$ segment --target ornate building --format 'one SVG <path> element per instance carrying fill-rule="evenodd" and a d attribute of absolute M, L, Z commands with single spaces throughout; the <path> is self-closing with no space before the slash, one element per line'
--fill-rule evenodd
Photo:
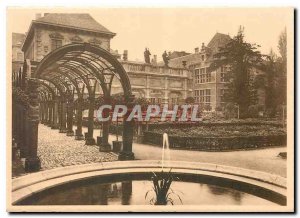
<path fill-rule="evenodd" d="M 193 94 L 194 99 L 195 97 L 195 102 L 203 106 L 204 110 L 209 111 L 215 111 L 217 107 L 222 110 L 226 103 L 224 99 L 224 95 L 228 81 L 226 81 L 226 75 L 230 70 L 230 66 L 223 66 L 213 71 L 208 71 L 208 68 L 214 60 L 214 56 L 218 51 L 220 47 L 224 47 L 231 39 L 229 35 L 224 34 L 220 33 L 216 33 L 210 41 L 206 47 L 203 42 L 201 48 L 195 48 L 195 52 L 192 54 L 185 55 L 170 59 L 169 66 L 174 67 L 179 67 L 184 65 L 191 71 L 193 80 L 192 84 Z M 257 104 L 261 105 L 265 105 L 265 91 L 263 87 L 257 90 L 258 101 L 257 99 Z M 260 69 L 252 68 L 250 74 L 254 77 L 261 74 L 265 74 Z"/>
<path fill-rule="evenodd" d="M 229 66 L 223 66 L 211 72 L 207 70 L 214 59 L 213 56 L 220 48 L 230 41 L 230 36 L 220 33 L 216 33 L 206 47 L 203 42 L 201 48 L 195 48 L 195 52 L 191 54 L 184 51 L 176 52 L 169 52 L 169 65 L 167 67 L 157 62 L 156 54 L 150 63 L 131 61 L 128 60 L 128 50 L 124 51 L 123 55 L 120 55 L 117 50 L 111 50 L 110 41 L 116 34 L 110 31 L 91 17 L 89 14 L 49 13 L 43 15 L 37 13 L 35 21 L 33 20 L 26 35 L 22 48 L 24 55 L 24 59 L 30 59 L 32 63 L 37 63 L 53 50 L 64 45 L 77 42 L 84 43 L 90 43 L 111 52 L 121 62 L 129 77 L 132 86 L 133 94 L 138 97 L 144 97 L 156 104 L 167 103 L 170 105 L 178 103 L 183 103 L 187 97 L 194 97 L 196 102 L 202 106 L 207 111 L 215 111 L 217 107 L 221 108 L 226 104 L 223 97 L 226 87 L 226 73 L 231 70 Z M 14 48 L 21 48 L 22 34 L 14 34 L 19 40 L 14 40 L 13 49 L 13 62 L 17 59 L 21 60 L 21 53 Z M 113 80 L 112 93 L 118 93 L 122 90 L 121 85 L 118 80 Z M 264 105 L 264 90 L 260 89 L 259 92 L 258 104 Z M 99 85 L 96 88 L 96 94 L 101 94 L 101 89 Z M 256 69 L 253 69 L 253 75 L 263 73 Z"/>
<path fill-rule="evenodd" d="M 34 62 L 39 62 L 49 53 L 53 50 L 59 47 L 73 42 L 88 43 L 99 46 L 104 49 L 109 51 L 118 58 L 123 65 L 129 76 L 134 94 L 139 97 L 144 97 L 148 99 L 153 103 L 174 103 L 183 102 L 186 97 L 192 95 L 191 82 L 191 76 L 188 70 L 181 67 L 177 68 L 165 67 L 157 66 L 153 59 L 152 64 L 148 64 L 141 62 L 128 61 L 128 52 L 124 51 L 122 61 L 119 53 L 110 48 L 110 41 L 116 34 L 110 31 L 96 21 L 88 14 L 57 14 L 50 13 L 42 15 L 37 13 L 36 19 L 32 21 L 24 42 L 22 49 L 24 53 L 25 59 L 29 59 Z M 121 85 L 117 79 L 113 81 L 112 93 L 117 93 L 121 91 Z M 101 95 L 101 90 L 98 85 L 95 92 Z"/>

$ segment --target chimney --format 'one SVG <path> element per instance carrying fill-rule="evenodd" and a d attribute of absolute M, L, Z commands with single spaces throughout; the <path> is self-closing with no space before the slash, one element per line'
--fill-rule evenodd
<path fill-rule="evenodd" d="M 206 44 L 202 43 L 201 51 L 205 50 L 205 45 Z"/>
<path fill-rule="evenodd" d="M 195 49 L 195 53 L 199 53 L 199 47 L 196 47 Z"/>
<path fill-rule="evenodd" d="M 128 60 L 128 50 L 124 50 L 123 55 L 123 60 L 126 61 Z"/>
<path fill-rule="evenodd" d="M 37 13 L 36 15 L 35 13 L 35 18 L 36 20 L 42 17 L 42 14 L 41 13 Z"/>

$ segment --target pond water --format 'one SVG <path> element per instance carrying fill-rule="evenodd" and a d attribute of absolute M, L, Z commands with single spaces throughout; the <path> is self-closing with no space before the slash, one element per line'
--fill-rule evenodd
<path fill-rule="evenodd" d="M 104 178 L 95 178 L 78 182 L 74 182 L 48 189 L 27 198 L 18 203 L 18 205 L 149 205 L 151 200 L 154 196 L 154 192 L 148 190 L 152 190 L 152 182 L 147 180 L 130 176 L 131 178 L 127 178 L 122 181 L 115 178 L 106 179 Z M 259 205 L 278 205 L 278 204 L 260 197 L 229 187 L 223 187 L 219 185 L 200 182 L 195 180 L 193 181 L 173 181 L 170 191 L 175 191 L 170 196 L 176 205 Z M 149 191 L 146 198 L 145 195 Z"/>

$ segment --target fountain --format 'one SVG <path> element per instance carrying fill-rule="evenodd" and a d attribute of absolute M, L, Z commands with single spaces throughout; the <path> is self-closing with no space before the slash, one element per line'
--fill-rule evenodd
<path fill-rule="evenodd" d="M 18 205 L 107 205 L 111 204 L 118 205 L 170 205 L 176 204 L 193 205 L 232 205 L 259 206 L 263 208 L 266 205 L 276 205 L 274 206 L 286 205 L 286 178 L 262 172 L 233 167 L 204 163 L 177 161 L 171 161 L 168 135 L 164 132 L 162 149 L 161 160 L 146 160 L 124 161 L 106 162 L 72 166 L 43 171 L 13 179 L 12 190 L 12 204 Z M 176 193 L 182 193 L 181 197 Z M 106 194 L 112 192 L 116 194 Z M 74 206 L 74 211 L 76 211 L 76 206 Z M 174 198 L 170 198 L 173 194 Z M 102 211 L 98 209 L 94 211 Z"/>
<path fill-rule="evenodd" d="M 167 133 L 164 133 L 163 135 L 163 139 L 162 154 L 162 172 L 165 166 L 165 161 L 167 161 L 169 163 L 171 159 L 170 156 L 169 140 L 168 137 Z"/>
<path fill-rule="evenodd" d="M 179 195 L 174 192 L 171 188 L 171 185 L 174 180 L 179 180 L 179 178 L 173 175 L 171 171 L 171 168 L 168 172 L 164 172 L 165 162 L 168 161 L 168 166 L 170 163 L 170 153 L 169 142 L 167 133 L 163 133 L 162 157 L 161 164 L 162 169 L 160 173 L 157 173 L 153 172 L 153 176 L 151 178 L 153 185 L 152 190 L 147 191 L 145 196 L 145 200 L 150 192 L 155 192 L 155 197 L 150 198 L 150 204 L 159 205 L 166 205 L 170 202 L 173 206 L 174 205 L 174 201 L 171 196 L 172 195 L 176 195 L 182 204 L 182 201 Z"/>

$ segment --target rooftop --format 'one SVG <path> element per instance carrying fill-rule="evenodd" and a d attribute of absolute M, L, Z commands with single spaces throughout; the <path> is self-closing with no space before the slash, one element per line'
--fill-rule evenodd
<path fill-rule="evenodd" d="M 84 13 L 45 13 L 44 16 L 37 19 L 33 22 L 40 23 L 44 23 L 57 25 L 62 26 L 73 27 L 75 28 L 89 30 L 98 32 L 102 32 L 112 34 L 114 34 L 105 27 L 96 21 L 90 14 Z"/>
<path fill-rule="evenodd" d="M 210 41 L 206 47 L 212 54 L 216 53 L 220 47 L 222 47 L 228 43 L 231 39 L 229 35 L 220 33 L 216 33 Z M 170 59 L 169 64 L 171 67 L 182 67 L 182 61 L 186 61 L 188 65 L 196 63 L 198 63 L 200 59 L 202 54 L 203 54 L 202 51 L 198 51 L 200 52 L 189 54 L 184 56 L 180 56 L 172 59 Z M 210 60 L 209 56 L 207 60 Z M 206 49 L 203 51 L 206 52 Z"/>
<path fill-rule="evenodd" d="M 225 46 L 231 39 L 229 35 L 220 33 L 216 33 L 209 43 L 208 43 L 207 47 L 209 47 L 213 52 L 217 52 L 218 48 Z"/>
<path fill-rule="evenodd" d="M 105 27 L 99 23 L 90 15 L 86 13 L 45 13 L 43 17 L 42 18 L 40 14 L 36 14 L 40 16 L 40 17 L 32 21 L 27 34 L 23 45 L 22 48 L 23 52 L 28 46 L 29 40 L 32 36 L 34 32 L 34 27 L 37 25 L 49 25 L 68 29 L 72 29 L 81 31 L 85 31 L 97 33 L 104 35 L 107 37 L 111 38 L 115 36 L 116 34 L 112 32 Z"/>

